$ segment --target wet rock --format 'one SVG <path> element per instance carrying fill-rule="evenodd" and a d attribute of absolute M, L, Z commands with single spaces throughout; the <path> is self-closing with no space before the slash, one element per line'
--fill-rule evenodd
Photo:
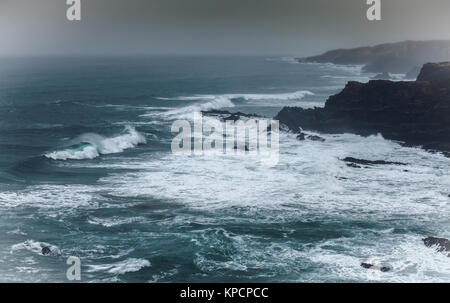
<path fill-rule="evenodd" d="M 359 159 L 351 157 L 347 157 L 341 160 L 344 161 L 348 163 L 359 165 L 370 165 L 368 166 L 375 165 L 407 165 L 404 163 L 399 162 L 395 162 L 380 160 L 369 160 Z"/>
<path fill-rule="evenodd" d="M 423 241 L 425 246 L 430 247 L 436 247 L 436 250 L 439 252 L 449 252 L 450 250 L 450 242 L 448 239 L 442 238 L 430 237 L 428 237 L 421 240 Z"/>
<path fill-rule="evenodd" d="M 317 141 L 322 142 L 326 141 L 325 139 L 319 136 L 314 135 L 310 135 L 306 137 L 308 138 L 307 139 L 311 140 L 312 141 Z"/>
<path fill-rule="evenodd" d="M 389 267 L 383 266 L 379 266 L 368 263 L 363 263 L 365 262 L 361 263 L 361 267 L 365 268 L 366 269 L 373 269 L 380 270 L 382 272 L 387 272 L 391 270 L 391 268 Z"/>
<path fill-rule="evenodd" d="M 348 167 L 355 168 L 362 168 L 362 167 L 354 163 L 348 163 L 346 164 Z"/>
<path fill-rule="evenodd" d="M 313 141 L 317 141 L 322 142 L 326 141 L 325 139 L 319 136 L 315 135 L 307 135 L 306 133 L 302 132 L 299 134 L 298 134 L 296 138 L 301 141 L 303 141 L 307 139 Z"/>
<path fill-rule="evenodd" d="M 420 72 L 420 73 L 417 78 L 417 81 L 436 81 L 443 80 L 441 81 L 450 80 L 450 62 L 443 62 L 441 63 L 428 63 L 424 65 Z"/>
<path fill-rule="evenodd" d="M 239 120 L 243 118 L 262 118 L 262 116 L 255 114 L 248 114 L 240 112 L 233 113 L 228 111 L 220 110 L 212 110 L 208 111 L 202 111 L 203 116 L 213 116 L 218 117 L 223 121 L 232 120 L 230 121 L 235 121 Z"/>
<path fill-rule="evenodd" d="M 298 134 L 296 138 L 301 141 L 304 141 L 306 139 L 306 135 L 303 133 L 299 133 L 301 134 Z"/>
<path fill-rule="evenodd" d="M 43 247 L 41 251 L 42 255 L 48 255 L 52 253 L 52 251 L 50 247 L 46 246 L 44 247 Z"/>
<path fill-rule="evenodd" d="M 384 138 L 399 141 L 410 146 L 420 146 L 428 150 L 434 150 L 444 152 L 450 152 L 450 113 L 450 81 L 433 81 L 399 82 L 380 80 L 372 80 L 367 83 L 349 82 L 341 92 L 330 97 L 323 108 L 306 109 L 295 107 L 284 107 L 275 118 L 291 130 L 296 132 L 300 129 L 332 134 L 352 133 L 364 136 L 382 134 Z"/>

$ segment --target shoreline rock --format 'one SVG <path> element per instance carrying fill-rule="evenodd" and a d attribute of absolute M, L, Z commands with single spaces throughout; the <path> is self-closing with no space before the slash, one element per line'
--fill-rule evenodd
<path fill-rule="evenodd" d="M 371 160 L 359 159 L 351 157 L 347 157 L 341 160 L 348 163 L 348 164 L 355 165 L 366 165 L 370 166 L 375 165 L 406 165 L 406 163 L 396 162 L 387 161 L 381 160 Z"/>
<path fill-rule="evenodd" d="M 434 81 L 397 82 L 381 80 L 374 80 L 364 83 L 350 81 L 341 92 L 328 98 L 324 108 L 305 109 L 297 107 L 284 107 L 275 118 L 294 132 L 308 130 L 334 134 L 345 133 L 352 133 L 365 136 L 380 134 L 387 139 L 401 141 L 410 146 L 420 146 L 426 149 L 450 153 L 450 85 L 450 81 L 441 79 Z M 447 68 L 450 73 L 450 64 L 434 64 L 440 75 L 445 75 Z"/>
<path fill-rule="evenodd" d="M 449 252 L 450 250 L 450 240 L 444 238 L 428 237 L 421 240 L 424 242 L 425 247 L 435 247 L 438 252 Z"/>
<path fill-rule="evenodd" d="M 442 81 L 449 80 L 450 82 L 450 62 L 444 62 L 440 63 L 428 63 L 424 65 L 419 74 L 417 78 L 417 81 L 437 81 L 444 80 Z"/>
<path fill-rule="evenodd" d="M 230 120 L 235 121 L 239 120 L 243 118 L 263 118 L 262 116 L 255 114 L 248 114 L 240 112 L 232 112 L 221 110 L 210 110 L 208 111 L 201 111 L 202 115 L 207 116 L 219 117 L 222 121 Z"/>

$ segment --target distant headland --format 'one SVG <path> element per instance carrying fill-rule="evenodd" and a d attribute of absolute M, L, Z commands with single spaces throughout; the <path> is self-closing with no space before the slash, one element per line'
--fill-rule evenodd
<path fill-rule="evenodd" d="M 320 55 L 295 59 L 302 62 L 330 63 L 348 65 L 364 65 L 363 70 L 367 72 L 380 73 L 398 73 L 407 74 L 407 78 L 416 78 L 422 65 L 429 62 L 441 62 L 450 60 L 450 40 L 431 40 L 429 41 L 407 41 L 370 46 L 347 49 L 339 49 L 328 51 Z"/>

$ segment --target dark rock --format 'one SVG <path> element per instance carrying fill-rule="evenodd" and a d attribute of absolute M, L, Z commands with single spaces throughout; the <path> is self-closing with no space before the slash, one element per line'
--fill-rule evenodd
<path fill-rule="evenodd" d="M 52 253 L 52 249 L 51 251 L 50 247 L 46 246 L 44 247 L 43 247 L 41 252 L 42 252 L 43 255 L 48 255 Z"/>
<path fill-rule="evenodd" d="M 407 165 L 404 163 L 399 162 L 395 162 L 380 160 L 369 160 L 359 159 L 351 157 L 347 157 L 341 160 L 343 160 L 343 161 L 354 164 L 367 165 Z"/>
<path fill-rule="evenodd" d="M 445 62 L 441 63 L 428 63 L 424 65 L 420 72 L 420 73 L 417 78 L 417 81 L 425 81 L 450 80 L 450 62 Z"/>
<path fill-rule="evenodd" d="M 436 247 L 436 250 L 439 252 L 446 252 L 450 251 L 450 242 L 448 239 L 442 238 L 430 237 L 428 237 L 421 240 L 423 241 L 425 246 L 430 247 Z"/>
<path fill-rule="evenodd" d="M 325 139 L 319 136 L 313 135 L 308 135 L 303 132 L 302 132 L 298 134 L 296 138 L 301 141 L 303 141 L 307 139 L 313 141 L 318 141 L 322 142 L 326 141 Z"/>
<path fill-rule="evenodd" d="M 244 117 L 247 118 L 261 118 L 261 116 L 256 114 L 248 114 L 240 112 L 232 113 L 228 111 L 218 110 L 212 110 L 208 111 L 202 111 L 202 114 L 206 116 L 214 116 L 219 117 L 224 121 L 230 120 L 235 121 L 239 120 Z"/>
<path fill-rule="evenodd" d="M 312 130 L 327 133 L 353 133 L 365 136 L 381 133 L 384 138 L 403 142 L 411 146 L 421 146 L 426 149 L 446 152 L 450 151 L 450 98 L 450 81 L 412 82 L 396 82 L 380 80 L 374 80 L 367 83 L 349 82 L 341 92 L 330 97 L 323 108 L 305 109 L 293 107 L 284 107 L 275 118 L 294 132 L 299 129 Z"/>
<path fill-rule="evenodd" d="M 365 263 L 361 263 L 361 266 L 364 268 L 368 269 L 373 267 L 373 265 L 371 264 Z"/>
<path fill-rule="evenodd" d="M 381 271 L 382 272 L 387 272 L 391 270 L 391 268 L 390 267 L 382 266 L 382 267 L 367 263 L 363 263 L 365 262 L 361 263 L 361 267 L 368 269 L 376 269 Z"/>
<path fill-rule="evenodd" d="M 302 132 L 303 133 L 298 134 L 296 138 L 301 141 L 304 141 L 306 139 L 306 135 Z"/>
<path fill-rule="evenodd" d="M 323 142 L 327 141 L 325 139 L 319 136 L 314 135 L 310 135 L 306 137 L 308 138 L 307 139 L 311 140 L 312 141 L 316 141 Z"/>
<path fill-rule="evenodd" d="M 300 62 L 311 62 L 324 63 L 365 65 L 364 70 L 368 72 L 383 73 L 383 72 L 400 73 L 407 73 L 415 66 L 421 66 L 428 62 L 433 62 L 446 61 L 450 60 L 450 41 L 439 40 L 441 41 L 406 41 L 394 43 L 382 44 L 371 47 L 362 47 L 350 49 L 342 49 L 332 50 L 320 55 L 304 58 L 296 59 Z"/>
<path fill-rule="evenodd" d="M 356 164 L 352 163 L 348 163 L 346 164 L 348 167 L 357 168 L 362 168 L 362 167 Z"/>

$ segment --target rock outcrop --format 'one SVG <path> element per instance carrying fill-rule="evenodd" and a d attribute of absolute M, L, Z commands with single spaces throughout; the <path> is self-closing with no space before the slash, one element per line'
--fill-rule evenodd
<path fill-rule="evenodd" d="M 450 62 L 445 62 L 441 63 L 428 63 L 424 65 L 419 74 L 417 78 L 417 81 L 436 81 L 443 80 L 441 81 L 449 80 L 450 82 Z"/>
<path fill-rule="evenodd" d="M 43 247 L 41 251 L 42 255 L 48 255 L 52 253 L 52 251 L 50 247 L 46 246 L 44 247 Z"/>
<path fill-rule="evenodd" d="M 360 264 L 361 266 L 362 267 L 366 269 L 374 269 L 378 270 L 382 272 L 387 272 L 391 270 L 391 268 L 386 266 L 379 266 L 368 263 L 364 263 L 364 262 Z"/>
<path fill-rule="evenodd" d="M 437 62 L 450 60 L 450 41 L 446 40 L 436 40 L 434 41 L 408 41 L 378 45 L 371 47 L 362 47 L 350 49 L 340 49 L 329 51 L 321 55 L 297 59 L 301 62 L 333 63 L 338 64 L 351 64 L 364 65 L 364 70 L 368 72 L 381 73 L 385 72 L 398 73 L 411 73 L 411 69 L 416 66 L 421 66 L 428 62 Z"/>
<path fill-rule="evenodd" d="M 208 111 L 202 111 L 203 116 L 209 116 L 218 118 L 224 121 L 230 120 L 235 121 L 239 120 L 243 118 L 247 118 L 251 119 L 262 118 L 262 116 L 255 114 L 248 114 L 240 112 L 235 112 L 233 113 L 228 111 L 220 110 L 212 110 Z"/>
<path fill-rule="evenodd" d="M 347 157 L 341 160 L 345 162 L 349 165 L 353 167 L 355 166 L 353 165 L 364 165 L 368 166 L 377 165 L 406 165 L 405 163 L 388 161 L 382 160 L 371 160 L 359 159 L 351 157 Z"/>
<path fill-rule="evenodd" d="M 326 133 L 353 133 L 361 135 L 369 135 L 381 133 L 386 139 L 402 141 L 408 145 L 421 146 L 428 149 L 450 152 L 450 80 L 404 82 L 396 82 L 380 80 L 374 80 L 367 83 L 349 82 L 341 92 L 332 96 L 327 100 L 324 108 L 305 109 L 294 107 L 284 107 L 275 118 L 288 127 L 291 131 L 311 130 Z M 440 74 L 445 74 L 444 69 L 440 69 Z"/>
<path fill-rule="evenodd" d="M 431 237 L 427 237 L 427 238 L 422 239 L 424 243 L 425 246 L 430 247 L 435 247 L 438 252 L 449 252 L 450 250 L 450 242 L 448 239 L 442 238 Z"/>

